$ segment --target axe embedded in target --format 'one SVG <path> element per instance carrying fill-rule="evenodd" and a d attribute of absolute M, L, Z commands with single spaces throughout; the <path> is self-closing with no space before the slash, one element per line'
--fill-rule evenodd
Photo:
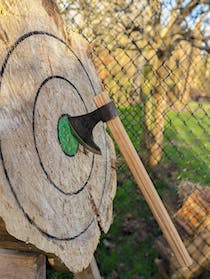
<path fill-rule="evenodd" d="M 103 86 L 89 54 L 89 44 L 75 32 L 67 33 L 53 0 L 23 0 L 14 2 L 13 13 L 8 10 L 7 4 L 0 6 L 0 45 L 1 49 L 0 56 L 0 227 L 11 242 L 2 240 L 7 249 L 14 250 L 14 241 L 23 250 L 39 252 L 49 258 L 49 264 L 53 267 L 56 260 L 65 269 L 76 274 L 81 272 L 94 262 L 93 257 L 102 233 L 108 233 L 113 220 L 113 202 L 116 192 L 116 156 L 113 142 L 106 128 L 108 129 L 124 157 L 147 203 L 181 268 L 191 266 L 192 260 L 150 178 L 122 124 L 115 104 L 103 90 Z M 1 40 L 1 37 L 8 33 L 8 38 Z M 6 18 L 8 24 L 3 24 Z M 6 7 L 3 14 L 2 7 Z"/>
<path fill-rule="evenodd" d="M 107 124 L 114 138 L 130 169 L 152 212 L 164 234 L 177 260 L 181 266 L 191 266 L 192 261 L 184 245 L 161 200 L 156 191 L 154 186 L 141 161 L 121 122 L 118 116 L 117 110 L 114 104 L 109 97 L 107 93 L 103 92 L 94 98 L 94 99 L 98 109 L 88 114 L 68 118 L 72 129 L 75 135 L 82 144 L 91 151 L 100 154 L 100 150 L 94 142 L 92 133 L 94 128 L 99 121 L 107 122 Z"/>

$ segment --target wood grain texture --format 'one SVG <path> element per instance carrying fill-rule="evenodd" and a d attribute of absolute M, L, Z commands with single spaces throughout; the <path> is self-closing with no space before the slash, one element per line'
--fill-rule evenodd
<path fill-rule="evenodd" d="M 170 246 L 178 261 L 181 266 L 189 266 L 193 263 L 175 227 L 154 186 L 135 149 L 123 126 L 121 121 L 119 117 L 116 117 L 107 122 L 107 125 L 123 156 L 134 177 L 151 210 L 154 216 L 165 236 Z M 103 92 L 94 98 L 97 107 L 100 107 L 110 102 L 111 100 L 107 93 Z"/>
<path fill-rule="evenodd" d="M 68 269 L 64 264 L 59 258 L 54 255 L 56 254 L 48 253 L 42 251 L 33 245 L 29 243 L 26 243 L 17 239 L 9 234 L 6 230 L 5 228 L 5 224 L 1 218 L 0 219 L 0 248 L 2 249 L 17 250 L 15 251 L 28 252 L 32 253 L 40 254 L 44 253 L 46 257 L 49 264 L 49 267 L 56 271 L 63 272 L 68 272 Z"/>
<path fill-rule="evenodd" d="M 62 150 L 58 136 L 58 122 L 62 115 L 69 115 L 73 116 L 93 111 L 96 107 L 92 98 L 102 90 L 100 81 L 88 54 L 89 46 L 80 36 L 73 33 L 66 34 L 60 17 L 52 1 L 30 0 L 17 1 L 13 0 L 0 1 L 1 6 L 0 25 L 0 215 L 4 221 L 8 232 L 17 239 L 30 243 L 46 253 L 55 254 L 73 272 L 78 272 L 88 266 L 98 243 L 101 230 L 107 232 L 112 222 L 112 201 L 115 195 L 116 183 L 116 175 L 115 170 L 112 166 L 115 156 L 113 144 L 108 136 L 102 123 L 98 125 L 94 131 L 94 140 L 100 146 L 103 156 L 91 154 L 80 145 L 78 151 L 75 156 L 67 156 Z"/>
<path fill-rule="evenodd" d="M 210 273 L 210 217 L 209 213 L 210 203 L 210 187 L 207 186 L 202 188 L 197 188 L 196 186 L 190 195 L 186 197 L 182 205 L 178 210 L 175 215 L 175 219 L 179 224 L 179 230 L 183 236 L 184 242 L 190 255 L 193 260 L 193 264 L 189 267 L 182 268 L 178 263 L 175 257 L 171 255 L 169 248 L 165 240 L 162 236 L 155 241 L 155 245 L 162 259 L 156 259 L 156 263 L 163 278 L 171 279 L 188 278 L 196 278 L 202 276 L 203 273 Z"/>
<path fill-rule="evenodd" d="M 102 279 L 95 259 L 94 256 L 89 266 L 83 271 L 79 273 L 74 275 L 74 278 L 77 279 Z"/>
<path fill-rule="evenodd" d="M 194 235 L 204 220 L 209 219 L 209 224 L 210 222 L 210 217 L 209 213 L 210 203 L 210 187 L 207 187 L 201 190 L 197 189 L 188 197 L 181 208 L 176 212 L 175 216 L 176 220 L 185 230 L 188 234 Z"/>
<path fill-rule="evenodd" d="M 0 278 L 3 279 L 13 279 L 11 278 L 20 279 L 45 279 L 46 277 L 46 263 L 45 256 L 40 254 L 28 253 L 20 252 L 12 250 L 0 249 Z"/>

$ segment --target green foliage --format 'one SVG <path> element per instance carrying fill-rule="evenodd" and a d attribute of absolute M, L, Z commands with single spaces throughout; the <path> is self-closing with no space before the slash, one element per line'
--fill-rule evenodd
<path fill-rule="evenodd" d="M 147 64 L 144 65 L 144 69 L 143 74 L 145 79 L 151 79 L 153 76 L 153 66 L 152 65 L 147 63 Z"/>

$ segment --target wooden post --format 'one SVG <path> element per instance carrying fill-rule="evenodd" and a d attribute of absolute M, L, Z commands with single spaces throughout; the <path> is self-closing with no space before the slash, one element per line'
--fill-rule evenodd
<path fill-rule="evenodd" d="M 13 278 L 18 279 L 45 279 L 46 277 L 46 259 L 44 255 L 32 253 L 22 252 L 16 251 L 14 250 L 0 249 L 0 278 L 3 279 L 9 279 Z"/>
<path fill-rule="evenodd" d="M 99 271 L 97 264 L 97 263 L 94 257 L 93 258 L 89 266 L 83 271 L 74 275 L 74 278 L 77 279 L 102 279 L 102 278 Z"/>

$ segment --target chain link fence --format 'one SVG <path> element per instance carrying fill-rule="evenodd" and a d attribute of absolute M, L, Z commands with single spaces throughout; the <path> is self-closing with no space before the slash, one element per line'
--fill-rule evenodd
<path fill-rule="evenodd" d="M 115 101 L 120 112 L 120 116 L 154 183 L 178 229 L 194 262 L 190 268 L 181 269 L 176 262 L 158 228 L 143 198 L 138 191 L 123 159 L 118 153 L 118 188 L 114 206 L 114 222 L 109 233 L 103 237 L 97 251 L 96 256 L 102 275 L 107 278 L 210 278 L 210 216 L 209 212 L 210 198 L 210 50 L 209 40 L 210 32 L 209 26 L 210 18 L 208 1 L 148 0 L 89 1 L 85 0 L 72 1 L 58 0 L 57 3 L 69 29 L 79 33 L 92 45 L 94 62 L 105 89 Z"/>

